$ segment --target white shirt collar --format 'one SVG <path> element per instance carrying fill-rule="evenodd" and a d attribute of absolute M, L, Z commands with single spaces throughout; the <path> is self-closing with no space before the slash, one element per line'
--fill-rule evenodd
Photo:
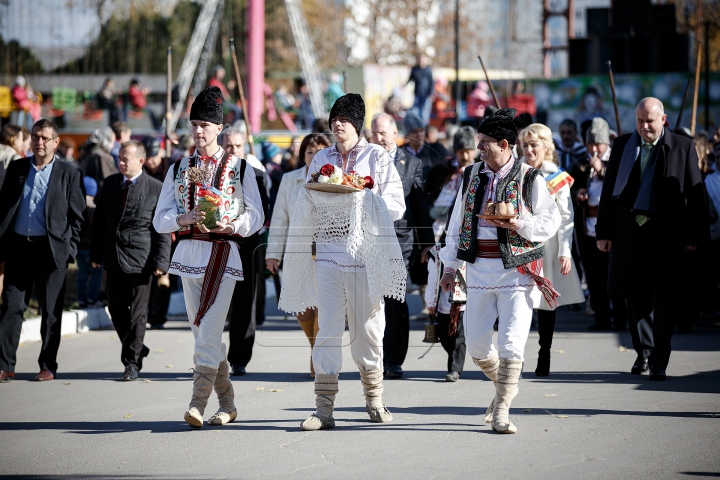
<path fill-rule="evenodd" d="M 134 186 L 137 182 L 139 177 L 142 175 L 143 171 L 141 169 L 141 172 L 137 175 L 131 178 L 129 178 L 125 176 L 125 181 L 130 180 Z"/>

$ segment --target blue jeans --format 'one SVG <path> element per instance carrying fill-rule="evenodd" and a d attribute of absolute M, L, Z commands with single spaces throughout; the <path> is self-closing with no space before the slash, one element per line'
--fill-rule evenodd
<path fill-rule="evenodd" d="M 78 266 L 77 287 L 78 301 L 81 303 L 92 303 L 98 300 L 101 286 L 102 272 L 102 267 L 92 268 L 90 260 L 90 250 L 83 249 L 79 249 L 76 257 L 76 261 Z"/>
<path fill-rule="evenodd" d="M 425 125 L 429 123 L 432 110 L 432 101 L 430 101 L 430 97 L 415 96 L 414 104 L 412 110 L 420 117 L 421 117 Z"/>

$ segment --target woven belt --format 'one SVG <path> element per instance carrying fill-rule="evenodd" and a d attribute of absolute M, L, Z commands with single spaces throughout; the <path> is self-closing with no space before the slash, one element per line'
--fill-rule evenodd
<path fill-rule="evenodd" d="M 477 240 L 476 249 L 476 258 L 501 258 L 500 248 L 497 240 Z"/>

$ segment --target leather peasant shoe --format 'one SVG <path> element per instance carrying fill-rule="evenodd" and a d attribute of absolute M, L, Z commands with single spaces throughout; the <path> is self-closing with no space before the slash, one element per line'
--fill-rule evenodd
<path fill-rule="evenodd" d="M 237 417 L 237 410 L 235 410 L 228 412 L 221 410 L 210 417 L 207 424 L 214 425 L 223 425 L 234 421 Z"/>
<path fill-rule="evenodd" d="M 451 382 L 456 382 L 459 380 L 460 376 L 459 372 L 455 371 L 450 371 L 446 376 L 446 381 Z"/>
<path fill-rule="evenodd" d="M 653 366 L 654 367 L 650 367 L 649 380 L 654 381 L 666 381 L 666 374 L 665 370 L 663 370 Z"/>
<path fill-rule="evenodd" d="M 55 373 L 47 369 L 42 369 L 36 377 L 35 380 L 38 381 L 48 381 L 53 380 L 55 377 Z"/>
<path fill-rule="evenodd" d="M 376 423 L 385 423 L 392 422 L 393 418 L 389 410 L 383 405 L 381 406 L 366 406 L 366 410 L 370 417 L 371 422 Z"/>
<path fill-rule="evenodd" d="M 123 374 L 123 381 L 133 381 L 138 379 L 139 372 L 138 368 L 132 365 L 128 365 L 125 369 L 124 373 Z"/>
<path fill-rule="evenodd" d="M 649 367 L 648 362 L 648 357 L 646 357 L 639 355 L 636 360 L 631 369 L 630 373 L 635 375 L 639 375 L 648 371 Z"/>
<path fill-rule="evenodd" d="M 9 372 L 1 370 L 0 371 L 0 383 L 7 383 L 13 380 L 14 380 L 15 374 L 14 372 Z"/>
<path fill-rule="evenodd" d="M 387 369 L 385 373 L 385 378 L 392 379 L 398 379 L 402 378 L 404 372 L 403 371 L 401 366 L 399 365 L 390 365 Z"/>
<path fill-rule="evenodd" d="M 302 430 L 309 431 L 321 430 L 326 429 L 331 429 L 335 427 L 335 419 L 331 416 L 326 417 L 318 415 L 314 413 L 311 416 L 300 424 Z"/>
<path fill-rule="evenodd" d="M 184 420 L 193 428 L 201 428 L 203 423 L 202 415 L 199 410 L 195 407 L 191 407 L 185 412 L 184 416 Z"/>

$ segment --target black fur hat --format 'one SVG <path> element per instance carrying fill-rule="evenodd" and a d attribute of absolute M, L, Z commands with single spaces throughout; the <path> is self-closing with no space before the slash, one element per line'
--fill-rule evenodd
<path fill-rule="evenodd" d="M 514 121 L 517 111 L 513 108 L 502 108 L 497 111 L 485 119 L 477 131 L 498 141 L 503 139 L 507 140 L 510 145 L 514 145 L 516 140 L 517 130 Z"/>
<path fill-rule="evenodd" d="M 462 126 L 453 137 L 453 151 L 456 152 L 459 150 L 475 150 L 477 141 L 476 137 L 477 133 L 476 133 L 475 129 L 469 126 Z"/>
<path fill-rule="evenodd" d="M 359 134 L 363 129 L 365 117 L 365 106 L 363 98 L 358 94 L 349 93 L 338 98 L 332 106 L 328 120 L 332 125 L 332 120 L 337 116 L 347 117 L 354 126 Z"/>
<path fill-rule="evenodd" d="M 220 89 L 214 86 L 205 89 L 197 95 L 191 108 L 190 115 L 190 120 L 196 120 L 205 121 L 219 125 L 223 125 L 223 111 L 221 103 L 223 97 Z"/>

